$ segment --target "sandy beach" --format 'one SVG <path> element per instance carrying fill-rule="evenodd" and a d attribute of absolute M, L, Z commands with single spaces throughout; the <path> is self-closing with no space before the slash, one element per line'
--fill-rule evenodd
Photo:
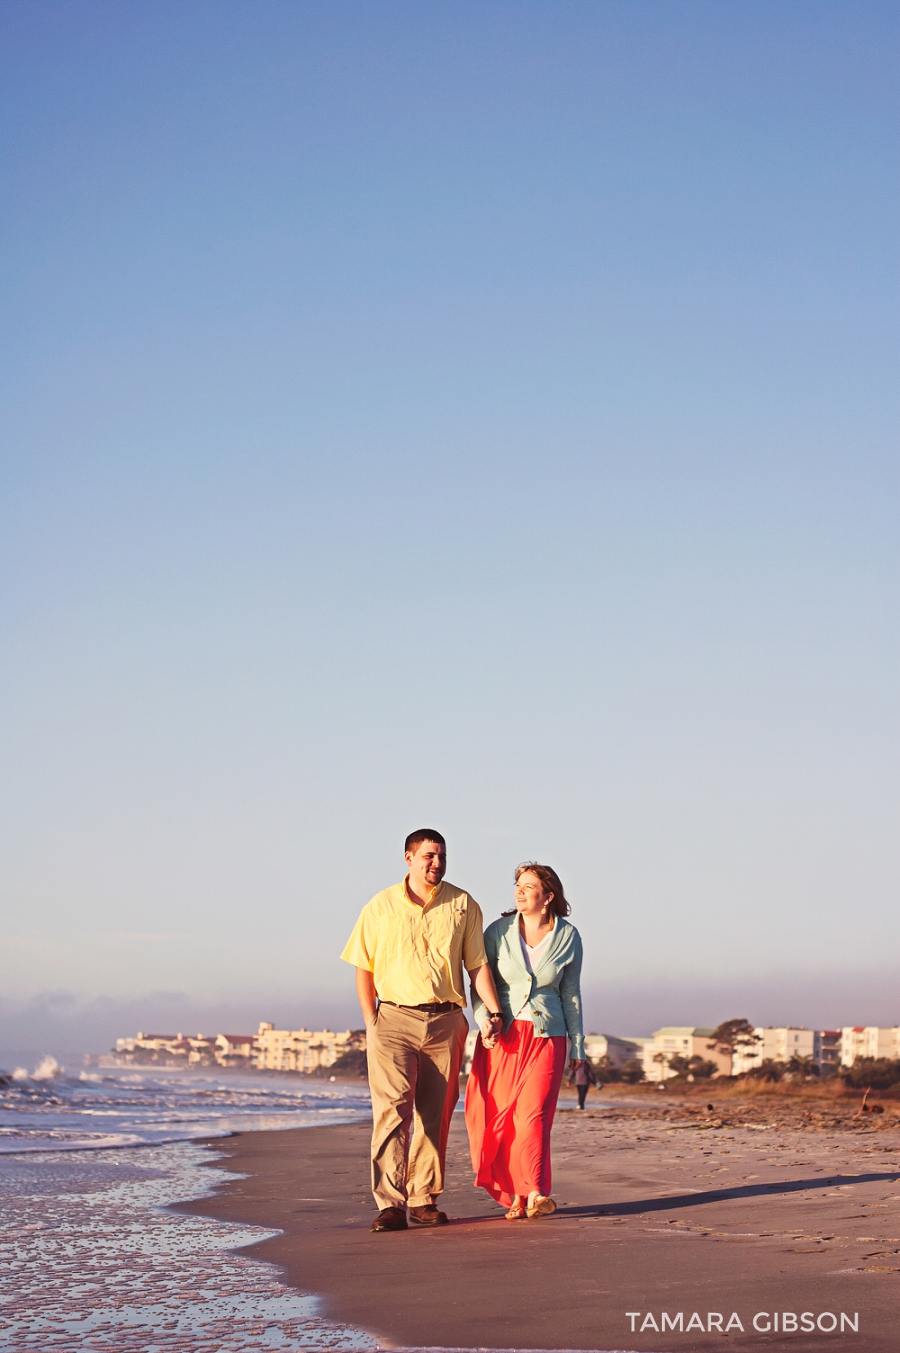
<path fill-rule="evenodd" d="M 445 1228 L 381 1235 L 368 1233 L 373 1206 L 368 1187 L 367 1124 L 243 1134 L 215 1144 L 221 1166 L 246 1176 L 179 1210 L 278 1229 L 282 1233 L 245 1252 L 279 1265 L 291 1286 L 324 1297 L 322 1314 L 373 1333 L 385 1347 L 528 1349 L 688 1349 L 765 1347 L 895 1349 L 900 1276 L 900 1117 L 891 1103 L 882 1114 L 860 1114 L 858 1100 L 708 1097 L 603 1092 L 585 1112 L 571 1111 L 571 1092 L 564 1091 L 553 1137 L 555 1216 L 541 1221 L 508 1223 L 487 1197 L 472 1186 L 464 1124 L 459 1114 L 453 1124 L 444 1205 L 453 1222 Z"/>

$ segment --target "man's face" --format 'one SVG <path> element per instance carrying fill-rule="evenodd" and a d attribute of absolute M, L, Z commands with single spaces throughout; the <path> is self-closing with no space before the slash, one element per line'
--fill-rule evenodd
<path fill-rule="evenodd" d="M 418 889 L 434 889 L 443 879 L 446 869 L 446 846 L 430 841 L 420 842 L 412 851 L 406 851 L 405 858 L 411 882 Z"/>

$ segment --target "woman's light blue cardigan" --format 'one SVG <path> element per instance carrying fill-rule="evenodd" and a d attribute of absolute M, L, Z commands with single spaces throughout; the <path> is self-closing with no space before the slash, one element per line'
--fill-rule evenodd
<path fill-rule="evenodd" d="M 504 1032 L 508 1030 L 515 1016 L 531 1015 L 535 1035 L 541 1037 L 568 1036 L 571 1042 L 570 1057 L 583 1060 L 584 1048 L 580 979 L 582 963 L 582 941 L 576 928 L 564 918 L 556 917 L 551 941 L 538 957 L 534 974 L 528 971 L 520 940 L 519 917 L 518 913 L 492 922 L 484 932 L 485 951 L 493 974 L 504 1019 Z M 487 1012 L 484 1004 L 473 988 L 473 1012 L 479 1025 Z"/>

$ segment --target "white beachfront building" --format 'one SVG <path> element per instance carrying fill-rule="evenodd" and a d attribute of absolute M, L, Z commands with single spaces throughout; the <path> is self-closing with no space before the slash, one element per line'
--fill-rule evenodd
<path fill-rule="evenodd" d="M 365 1046 L 364 1035 L 349 1030 L 338 1032 L 328 1030 L 310 1031 L 304 1028 L 292 1031 L 275 1029 L 271 1022 L 261 1022 L 255 1039 L 257 1068 L 261 1070 L 292 1071 L 310 1071 L 320 1067 L 331 1067 L 343 1053 Z"/>
<path fill-rule="evenodd" d="M 841 1066 L 850 1067 L 860 1058 L 875 1058 L 900 1059 L 900 1026 L 883 1027 L 873 1026 L 846 1026 L 841 1029 L 840 1060 Z"/>
<path fill-rule="evenodd" d="M 735 1050 L 733 1061 L 733 1075 L 743 1074 L 761 1066 L 764 1061 L 786 1064 L 794 1057 L 803 1058 L 818 1063 L 819 1039 L 816 1031 L 800 1026 L 756 1026 L 754 1032 L 757 1041 L 753 1047 L 744 1046 Z"/>
<path fill-rule="evenodd" d="M 710 1047 L 715 1029 L 690 1026 L 665 1026 L 654 1033 L 651 1038 L 643 1040 L 642 1059 L 645 1079 L 652 1082 L 661 1082 L 678 1074 L 671 1067 L 671 1061 L 676 1057 L 683 1057 L 689 1060 L 695 1055 L 716 1065 L 715 1076 L 731 1074 L 731 1054 L 722 1052 L 718 1047 Z"/>

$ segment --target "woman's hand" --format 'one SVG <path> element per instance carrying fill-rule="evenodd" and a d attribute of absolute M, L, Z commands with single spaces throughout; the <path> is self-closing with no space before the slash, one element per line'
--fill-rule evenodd
<path fill-rule="evenodd" d="M 579 1068 L 584 1065 L 584 1059 L 571 1058 L 569 1063 L 570 1071 L 574 1073 Z"/>
<path fill-rule="evenodd" d="M 498 1018 L 494 1019 L 487 1017 L 479 1022 L 479 1026 L 483 1045 L 489 1050 L 493 1048 L 497 1045 L 502 1028 L 502 1019 Z"/>

